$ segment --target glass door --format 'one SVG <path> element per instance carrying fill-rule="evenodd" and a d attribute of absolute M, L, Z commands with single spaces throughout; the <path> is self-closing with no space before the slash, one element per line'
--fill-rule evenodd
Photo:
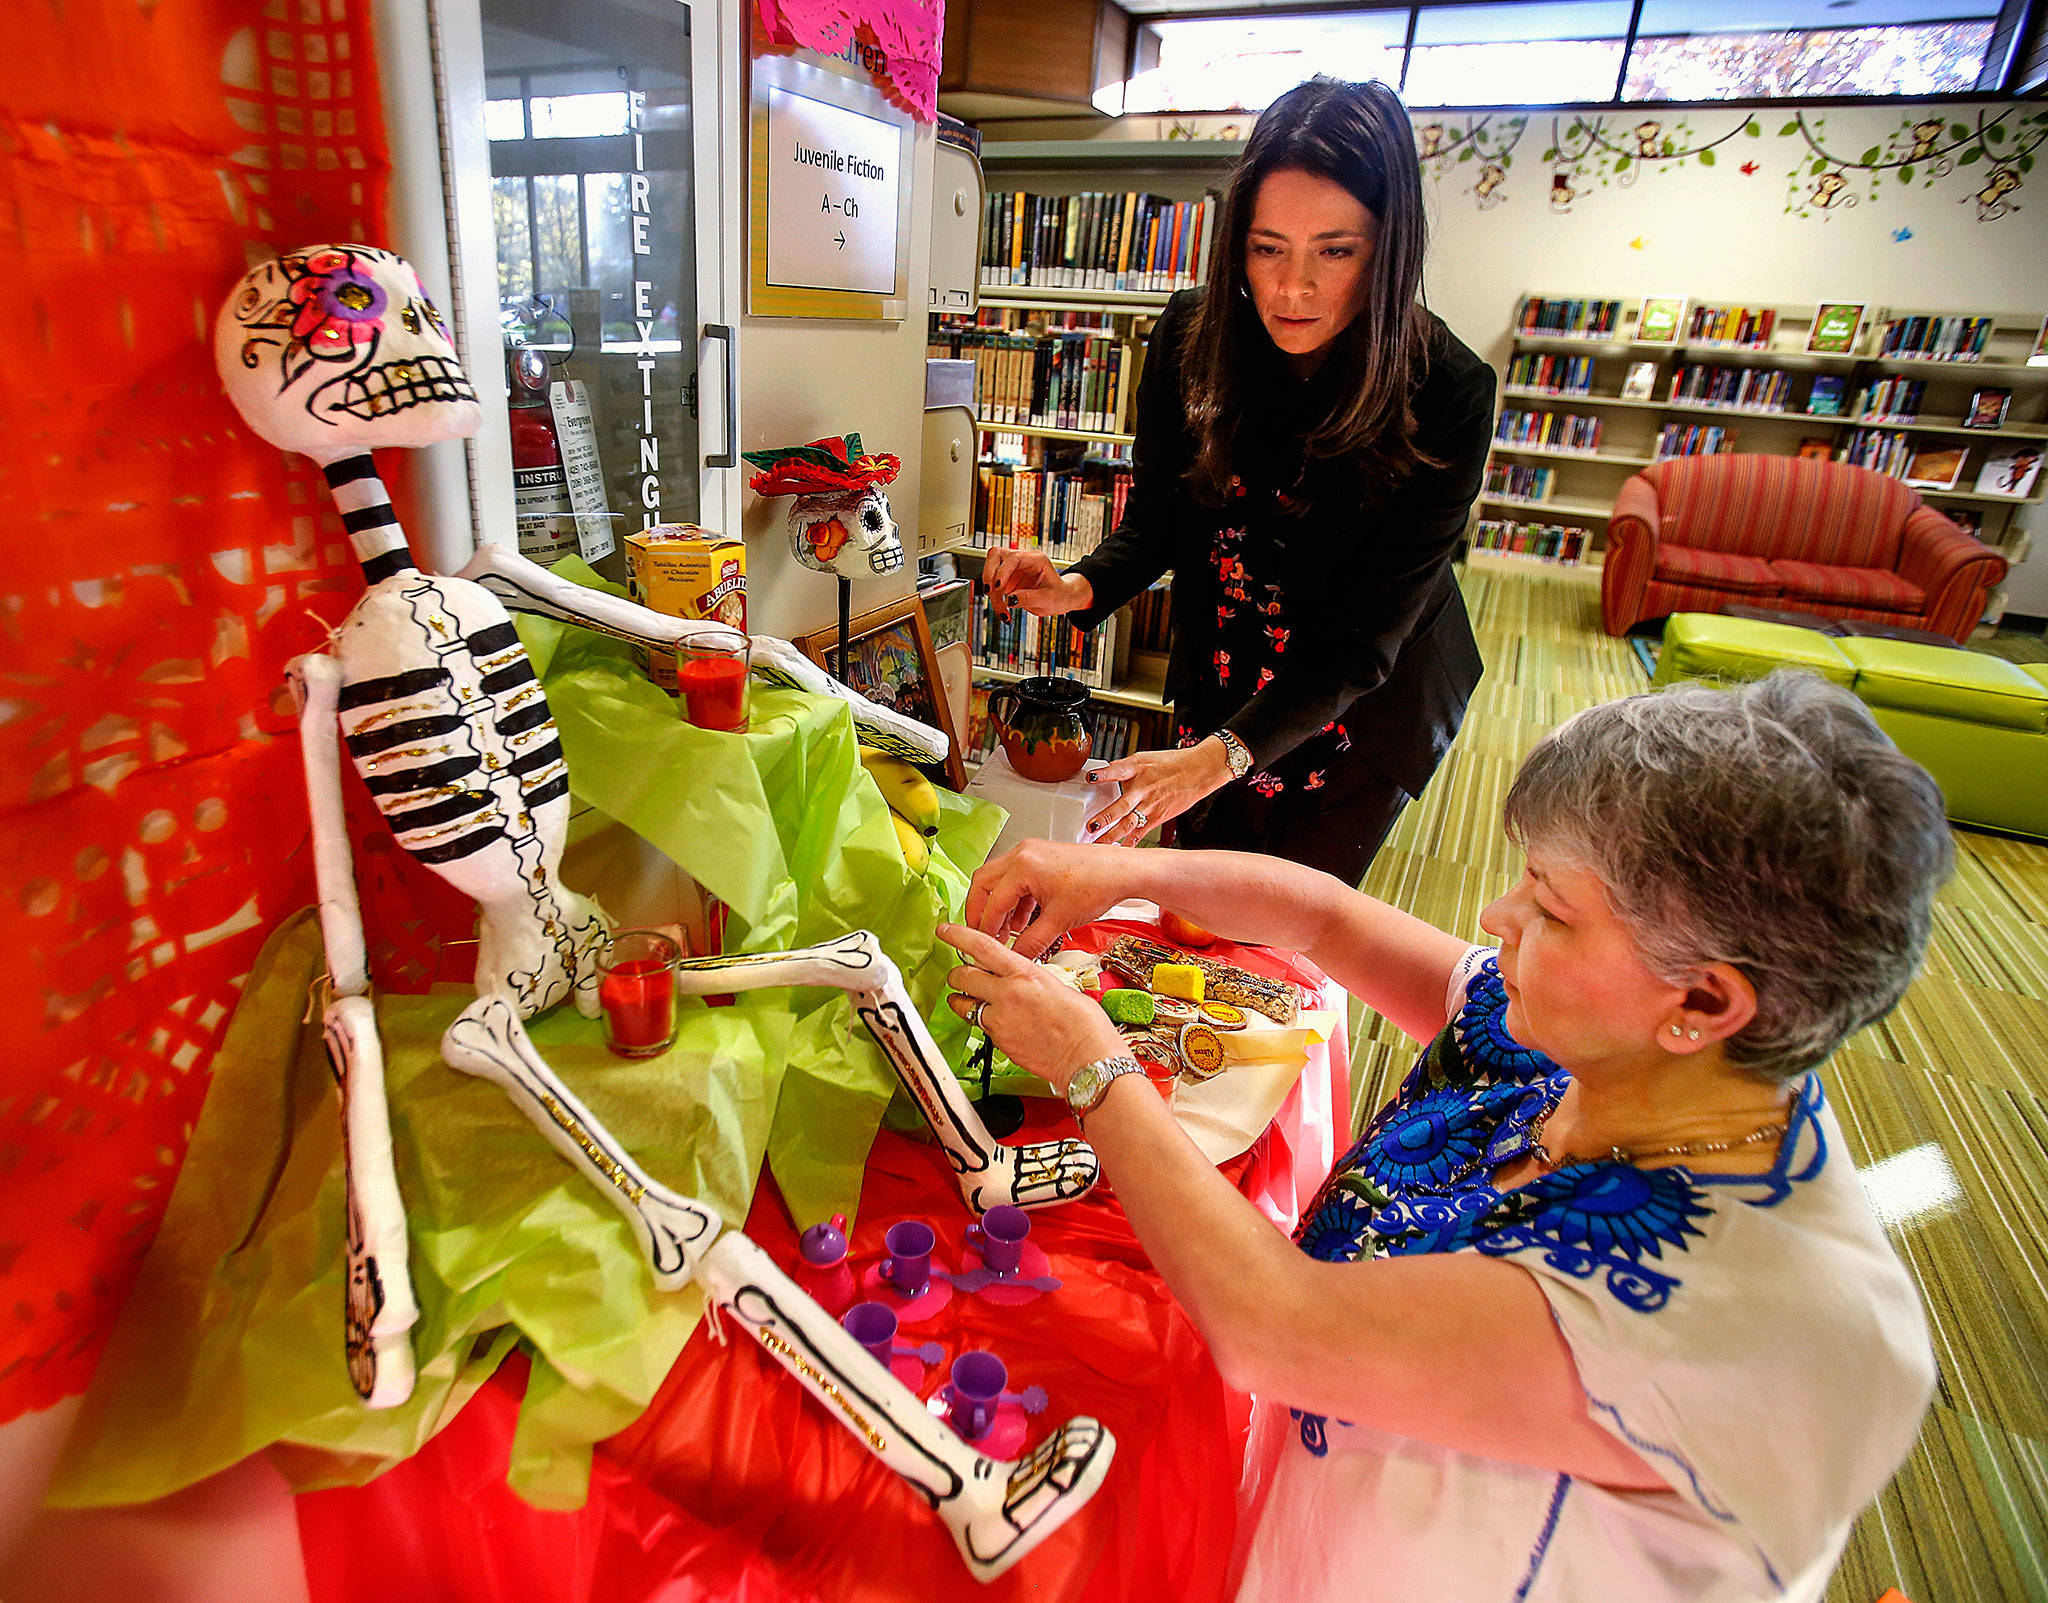
<path fill-rule="evenodd" d="M 620 578 L 622 536 L 658 522 L 700 522 L 694 152 L 691 82 L 691 7 L 671 0 L 639 5 L 599 0 L 564 6 L 521 0 L 480 0 L 498 316 L 503 338 L 518 545 L 543 564 L 577 553 Z"/>

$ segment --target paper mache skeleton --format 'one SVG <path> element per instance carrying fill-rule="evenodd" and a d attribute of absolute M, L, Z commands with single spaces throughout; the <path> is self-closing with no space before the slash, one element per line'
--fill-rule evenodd
<path fill-rule="evenodd" d="M 323 652 L 296 658 L 287 669 L 297 699 L 327 966 L 323 1034 L 342 1098 L 347 1204 L 346 1346 L 351 1383 L 371 1408 L 402 1403 L 414 1383 L 409 1331 L 417 1317 L 384 1095 L 383 1066 L 339 785 L 343 748 L 404 848 L 480 905 L 476 996 L 442 1038 L 447 1064 L 500 1085 L 543 1135 L 623 1212 L 662 1290 L 694 1280 L 882 1460 L 932 1502 L 977 1580 L 999 1576 L 1087 1501 L 1104 1479 L 1116 1444 L 1097 1420 L 1077 1416 L 1017 1462 L 994 1461 L 960 1438 L 754 1245 L 707 1205 L 669 1190 L 643 1171 L 537 1054 L 522 1021 L 568 999 L 593 1017 L 605 916 L 557 877 L 570 807 L 568 774 L 547 701 L 506 609 L 538 613 L 653 647 L 730 629 L 670 618 L 560 579 L 506 547 L 488 545 L 454 578 L 419 571 L 373 464 L 372 447 L 416 447 L 472 434 L 480 422 L 475 393 L 412 266 L 392 253 L 355 244 L 305 248 L 252 269 L 231 294 L 216 323 L 216 360 L 231 399 L 256 435 L 322 465 L 369 586 Z M 679 984 L 688 995 L 807 984 L 841 987 L 929 1121 L 969 1207 L 1041 1207 L 1083 1195 L 1097 1178 L 1094 1152 L 1079 1140 L 1004 1147 L 990 1137 L 874 936 L 859 931 L 802 951 L 687 960 Z M 770 682 L 848 701 L 862 740 L 917 761 L 944 757 L 946 737 L 841 687 L 780 639 L 752 636 L 754 671 Z"/>
<path fill-rule="evenodd" d="M 850 580 L 895 572 L 904 565 L 904 551 L 883 487 L 897 476 L 901 462 L 894 454 L 864 454 L 859 433 L 821 439 L 804 446 L 741 454 L 760 471 L 749 479 L 749 489 L 763 497 L 794 496 L 787 519 L 794 553 L 803 565 Z"/>

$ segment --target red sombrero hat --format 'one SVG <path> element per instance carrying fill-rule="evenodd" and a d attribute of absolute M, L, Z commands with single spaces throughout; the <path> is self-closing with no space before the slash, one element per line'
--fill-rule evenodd
<path fill-rule="evenodd" d="M 749 481 L 749 489 L 764 497 L 809 494 L 833 490 L 853 490 L 891 482 L 900 470 L 900 458 L 890 454 L 865 455 L 858 432 L 839 437 L 827 437 L 802 446 L 743 453 L 745 460 L 760 470 Z"/>

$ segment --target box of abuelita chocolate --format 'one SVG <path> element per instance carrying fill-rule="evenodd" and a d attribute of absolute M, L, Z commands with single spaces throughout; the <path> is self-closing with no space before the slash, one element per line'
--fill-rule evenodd
<path fill-rule="evenodd" d="M 746 551 L 742 542 L 690 524 L 660 524 L 626 537 L 632 598 L 664 616 L 713 621 L 746 631 Z M 635 652 L 654 684 L 673 695 L 678 689 L 673 651 L 641 649 Z"/>

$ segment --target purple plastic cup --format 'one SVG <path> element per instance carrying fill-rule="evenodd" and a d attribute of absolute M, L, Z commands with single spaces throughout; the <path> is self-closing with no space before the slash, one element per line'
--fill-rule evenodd
<path fill-rule="evenodd" d="M 864 1301 L 853 1306 L 841 1318 L 842 1326 L 879 1362 L 887 1368 L 892 1359 L 898 1322 L 895 1312 L 884 1304 L 876 1301 Z"/>
<path fill-rule="evenodd" d="M 1009 1205 L 999 1205 L 988 1210 L 979 1223 L 968 1228 L 968 1236 L 981 1252 L 984 1266 L 999 1277 L 1017 1273 L 1021 1263 L 1022 1248 L 1031 1228 L 1029 1216 L 1022 1209 Z"/>
<path fill-rule="evenodd" d="M 1007 1382 L 1007 1368 L 994 1353 L 984 1350 L 969 1350 L 952 1363 L 947 1394 L 949 1417 L 954 1429 L 967 1441 L 978 1440 L 987 1434 L 992 1425 Z"/>
<path fill-rule="evenodd" d="M 885 1244 L 889 1256 L 881 1267 L 882 1278 L 899 1293 L 908 1298 L 920 1297 L 928 1288 L 930 1273 L 930 1255 L 936 1243 L 936 1236 L 928 1225 L 919 1221 L 901 1221 L 885 1232 Z"/>

